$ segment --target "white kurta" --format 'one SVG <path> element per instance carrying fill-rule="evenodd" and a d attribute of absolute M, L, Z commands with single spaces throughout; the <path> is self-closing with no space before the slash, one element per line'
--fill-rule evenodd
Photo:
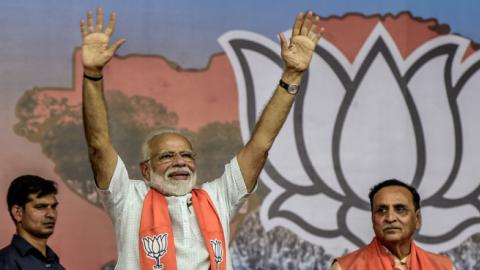
<path fill-rule="evenodd" d="M 112 219 L 115 229 L 118 256 L 116 270 L 136 270 L 140 269 L 138 240 L 139 234 L 139 228 L 144 199 L 149 189 L 143 180 L 130 180 L 124 164 L 120 157 L 118 157 L 116 167 L 109 186 L 107 190 L 97 189 L 102 202 Z M 192 205 L 186 203 L 190 201 L 191 193 L 183 196 L 172 196 L 166 197 L 173 229 L 177 262 L 177 268 L 183 270 L 194 270 L 209 269 L 209 255 L 200 232 Z M 221 177 L 210 182 L 202 184 L 200 188 L 208 193 L 215 206 L 220 217 L 228 248 L 229 238 L 229 223 L 236 211 L 248 194 L 237 160 L 233 158 L 229 164 L 225 165 L 225 171 Z M 227 269 L 233 269 L 230 254 L 227 248 Z"/>

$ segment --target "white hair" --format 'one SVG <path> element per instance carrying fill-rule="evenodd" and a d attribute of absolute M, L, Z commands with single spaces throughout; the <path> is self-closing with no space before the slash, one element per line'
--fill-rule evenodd
<path fill-rule="evenodd" d="M 143 143 L 141 148 L 143 161 L 149 160 L 151 156 L 151 152 L 150 143 L 155 137 L 165 134 L 178 134 L 186 138 L 184 134 L 182 134 L 179 130 L 171 128 L 162 128 L 149 133 Z"/>

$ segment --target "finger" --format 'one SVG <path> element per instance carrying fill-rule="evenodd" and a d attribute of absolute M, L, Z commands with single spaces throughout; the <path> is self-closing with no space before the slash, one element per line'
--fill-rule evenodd
<path fill-rule="evenodd" d="M 102 32 L 103 30 L 103 9 L 99 7 L 98 9 L 97 7 L 97 20 L 96 31 L 98 32 Z"/>
<path fill-rule="evenodd" d="M 309 30 L 309 33 L 308 34 L 312 33 L 316 34 L 318 33 L 317 28 L 318 30 L 318 24 L 320 19 L 319 16 L 314 16 L 313 21 L 311 24 L 311 26 Z"/>
<path fill-rule="evenodd" d="M 300 30 L 301 28 L 304 15 L 303 12 L 300 12 L 297 16 L 295 20 L 294 25 L 292 29 L 292 37 L 296 36 L 300 34 Z"/>
<path fill-rule="evenodd" d="M 107 27 L 105 30 L 105 34 L 109 36 L 109 38 L 112 34 L 114 30 L 116 21 L 116 14 L 117 13 L 113 12 L 112 13 L 109 20 Z"/>
<path fill-rule="evenodd" d="M 313 42 L 314 40 L 317 35 L 317 34 L 316 30 L 317 26 L 316 24 L 312 24 L 312 25 L 307 35 L 307 37 L 311 39 Z"/>
<path fill-rule="evenodd" d="M 87 13 L 88 32 L 90 33 L 94 32 L 93 19 L 93 13 L 90 9 Z"/>
<path fill-rule="evenodd" d="M 121 39 L 119 40 L 118 40 L 112 44 L 112 45 L 108 50 L 113 56 L 119 48 L 126 42 L 126 39 Z"/>
<path fill-rule="evenodd" d="M 304 35 L 308 35 L 310 29 L 312 25 L 312 19 L 311 21 L 312 16 L 312 12 L 310 10 L 305 17 L 303 21 L 303 23 L 301 29 L 301 34 Z"/>
<path fill-rule="evenodd" d="M 86 24 L 85 26 L 85 21 L 83 18 L 80 23 L 80 25 L 82 37 L 83 38 L 87 35 Z"/>
<path fill-rule="evenodd" d="M 279 34 L 281 49 L 283 51 L 288 50 L 288 42 L 283 32 L 279 33 Z"/>
<path fill-rule="evenodd" d="M 314 40 L 313 40 L 316 45 L 321 38 L 322 37 L 325 30 L 324 26 L 323 28 L 322 26 L 316 35 Z"/>

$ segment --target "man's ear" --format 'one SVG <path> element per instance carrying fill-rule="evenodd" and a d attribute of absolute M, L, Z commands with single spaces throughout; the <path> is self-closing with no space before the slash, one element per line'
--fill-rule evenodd
<path fill-rule="evenodd" d="M 415 213 L 416 215 L 417 222 L 416 227 L 417 230 L 419 230 L 422 224 L 422 217 L 420 209 L 417 209 Z"/>
<path fill-rule="evenodd" d="M 139 166 L 140 166 L 140 168 L 142 175 L 145 180 L 150 181 L 150 173 L 149 164 L 148 166 L 147 162 L 141 162 Z"/>
<path fill-rule="evenodd" d="M 22 207 L 18 205 L 13 205 L 10 210 L 13 217 L 16 222 L 17 223 L 21 222 L 23 218 L 23 207 Z"/>

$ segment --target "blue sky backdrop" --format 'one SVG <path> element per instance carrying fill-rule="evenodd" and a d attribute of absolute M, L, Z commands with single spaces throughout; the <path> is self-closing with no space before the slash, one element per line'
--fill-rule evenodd
<path fill-rule="evenodd" d="M 440 23 L 449 24 L 453 32 L 480 42 L 479 18 L 480 12 L 479 1 L 468 0 L 335 0 L 310 1 L 306 0 L 244 0 L 240 1 L 222 0 L 156 0 L 140 1 L 126 0 L 94 1 L 84 0 L 66 1 L 44 0 L 0 1 L 0 86 L 3 90 L 0 105 L 12 118 L 15 100 L 27 89 L 37 86 L 49 86 L 66 87 L 70 86 L 72 77 L 72 56 L 73 48 L 80 45 L 79 21 L 89 8 L 101 6 L 109 13 L 114 10 L 118 13 L 118 22 L 114 38 L 126 37 L 128 42 L 119 50 L 119 55 L 138 54 L 146 54 L 161 55 L 177 63 L 184 68 L 204 68 L 211 54 L 222 51 L 217 41 L 218 37 L 227 31 L 235 29 L 254 31 L 275 40 L 278 32 L 290 28 L 294 17 L 298 11 L 312 10 L 323 16 L 342 15 L 349 12 L 357 12 L 367 14 L 377 14 L 396 13 L 407 10 L 416 16 L 427 18 L 437 18 Z"/>

